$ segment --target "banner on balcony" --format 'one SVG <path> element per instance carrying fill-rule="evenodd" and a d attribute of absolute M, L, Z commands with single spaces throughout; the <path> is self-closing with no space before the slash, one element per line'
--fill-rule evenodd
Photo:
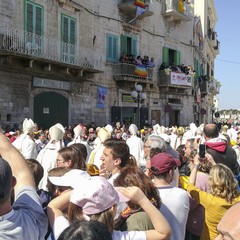
<path fill-rule="evenodd" d="M 141 77 L 147 77 L 148 75 L 147 68 L 146 67 L 141 65 L 137 65 L 136 67 L 135 65 L 135 74 Z"/>
<path fill-rule="evenodd" d="M 106 87 L 98 86 L 97 89 L 97 108 L 103 108 L 105 107 L 105 103 L 107 94 L 107 89 Z"/>
<path fill-rule="evenodd" d="M 144 0 L 135 0 L 134 2 L 134 6 L 135 5 L 141 8 L 145 8 L 145 5 Z"/>
<path fill-rule="evenodd" d="M 190 86 L 192 85 L 192 76 L 190 75 L 191 74 L 187 75 L 183 73 L 171 72 L 171 84 L 181 85 Z"/>

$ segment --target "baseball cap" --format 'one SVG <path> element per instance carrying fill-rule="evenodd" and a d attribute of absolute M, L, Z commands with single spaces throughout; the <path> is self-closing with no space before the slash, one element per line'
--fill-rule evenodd
<path fill-rule="evenodd" d="M 4 200 L 9 194 L 11 190 L 12 186 L 12 171 L 10 166 L 9 163 L 0 157 L 0 200 Z"/>
<path fill-rule="evenodd" d="M 78 188 L 73 189 L 69 201 L 82 208 L 84 214 L 89 215 L 96 214 L 104 211 L 116 204 L 120 202 L 126 202 L 130 200 L 122 194 L 108 182 L 108 180 L 103 177 L 99 176 L 95 176 L 88 179 L 82 179 L 82 180 Z"/>
<path fill-rule="evenodd" d="M 78 169 L 73 169 L 71 170 L 63 175 L 64 176 L 49 177 L 49 181 L 53 184 L 57 186 L 68 186 L 74 188 L 79 186 L 79 182 L 83 179 L 89 179 L 90 177 L 90 175 L 85 171 Z"/>
<path fill-rule="evenodd" d="M 156 174 L 161 174 L 169 171 L 177 166 L 176 160 L 169 154 L 167 153 L 160 153 L 151 158 L 151 168 L 152 173 L 158 175 Z M 153 170 L 152 168 L 153 166 L 154 168 Z"/>

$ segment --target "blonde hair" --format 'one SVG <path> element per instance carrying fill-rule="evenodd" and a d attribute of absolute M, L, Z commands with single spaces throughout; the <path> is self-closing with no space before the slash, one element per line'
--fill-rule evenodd
<path fill-rule="evenodd" d="M 222 164 L 217 164 L 212 167 L 209 174 L 209 178 L 208 180 L 210 187 L 210 193 L 215 196 L 225 199 L 227 202 L 232 203 L 233 200 L 240 195 L 240 194 L 237 189 L 238 184 L 231 170 L 226 166 Z"/>

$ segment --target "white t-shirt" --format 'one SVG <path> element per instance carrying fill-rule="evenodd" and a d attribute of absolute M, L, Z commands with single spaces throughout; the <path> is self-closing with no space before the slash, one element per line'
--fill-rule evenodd
<path fill-rule="evenodd" d="M 125 231 L 123 232 L 114 230 L 112 234 L 112 239 L 115 240 L 146 240 L 146 235 L 144 231 Z M 69 222 L 68 221 L 65 217 L 61 216 L 55 219 L 53 226 L 53 230 L 55 238 L 56 239 L 58 239 L 62 232 L 69 226 Z"/>
<path fill-rule="evenodd" d="M 160 209 L 161 213 L 164 215 L 172 229 L 172 234 L 170 238 L 170 240 L 184 240 L 185 236 L 186 223 L 187 221 L 189 210 L 189 196 L 186 190 L 171 186 L 164 186 L 162 187 L 158 187 L 158 189 L 162 203 Z"/>

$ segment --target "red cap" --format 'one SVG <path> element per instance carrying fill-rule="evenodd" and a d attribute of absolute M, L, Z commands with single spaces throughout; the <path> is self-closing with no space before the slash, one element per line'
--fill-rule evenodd
<path fill-rule="evenodd" d="M 170 154 L 166 153 L 160 153 L 151 158 L 151 167 L 157 168 L 156 169 L 156 171 L 152 171 L 152 168 L 151 170 L 153 174 L 161 174 L 167 172 L 176 167 L 177 167 L 177 164 L 175 158 L 173 158 Z"/>

